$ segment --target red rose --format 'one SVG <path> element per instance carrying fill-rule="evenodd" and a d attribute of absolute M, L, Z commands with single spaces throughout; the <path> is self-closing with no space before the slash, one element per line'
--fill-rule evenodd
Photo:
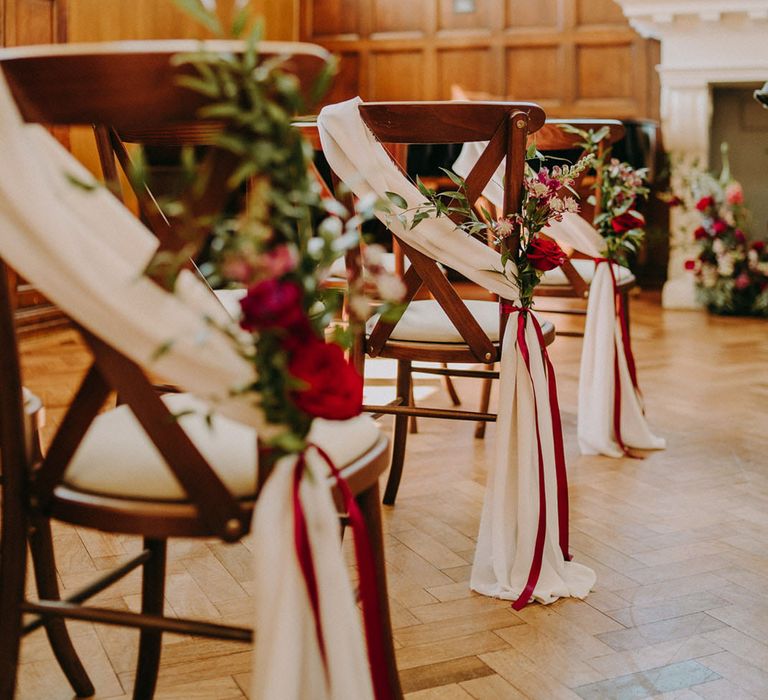
<path fill-rule="evenodd" d="M 243 329 L 251 331 L 273 328 L 293 329 L 304 326 L 307 322 L 302 303 L 303 290 L 297 283 L 289 281 L 282 281 L 275 279 L 269 279 L 258 283 L 249 288 L 246 296 L 240 301 L 242 312 L 240 324 Z"/>
<path fill-rule="evenodd" d="M 712 196 L 707 196 L 700 199 L 696 204 L 696 208 L 700 211 L 705 211 L 709 208 L 714 207 L 715 201 Z"/>
<path fill-rule="evenodd" d="M 763 251 L 765 249 L 765 245 L 766 245 L 764 241 L 754 241 L 751 245 L 752 249 L 759 253 Z"/>
<path fill-rule="evenodd" d="M 696 261 L 692 259 L 691 259 L 684 261 L 684 269 L 687 270 L 694 270 L 696 265 Z"/>
<path fill-rule="evenodd" d="M 734 239 L 735 239 L 737 243 L 744 244 L 746 241 L 746 237 L 743 231 L 737 228 L 734 232 Z"/>
<path fill-rule="evenodd" d="M 709 236 L 708 235 L 706 231 L 703 227 L 699 226 L 694 232 L 694 236 L 695 240 L 700 240 L 705 239 Z"/>
<path fill-rule="evenodd" d="M 557 268 L 565 262 L 567 257 L 557 243 L 550 239 L 539 236 L 535 236 L 531 240 L 526 251 L 526 256 L 531 265 L 537 270 L 544 272 Z"/>
<path fill-rule="evenodd" d="M 713 231 L 715 236 L 721 235 L 727 231 L 728 227 L 727 223 L 724 221 L 719 219 L 714 222 L 713 227 Z"/>
<path fill-rule="evenodd" d="M 666 200 L 667 204 L 671 208 L 683 205 L 683 200 L 677 196 L 672 196 Z"/>
<path fill-rule="evenodd" d="M 635 229 L 643 227 L 645 224 L 645 220 L 643 216 L 637 212 L 628 211 L 612 219 L 612 227 L 616 233 L 623 233 Z"/>
<path fill-rule="evenodd" d="M 340 346 L 314 339 L 307 344 L 297 349 L 291 357 L 288 368 L 291 375 L 307 385 L 303 388 L 297 389 L 292 394 L 295 404 L 302 410 L 311 416 L 334 420 L 342 420 L 351 418 L 361 413 L 362 407 L 363 380 L 354 368 L 348 363 Z"/>

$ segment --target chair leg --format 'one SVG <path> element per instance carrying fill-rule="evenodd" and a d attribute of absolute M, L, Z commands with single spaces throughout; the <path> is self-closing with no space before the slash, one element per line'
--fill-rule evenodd
<path fill-rule="evenodd" d="M 394 505 L 402 474 L 408 430 L 408 416 L 402 415 L 395 415 L 392 453 L 390 470 L 383 501 L 387 505 Z M 397 379 L 397 397 L 402 398 L 407 405 L 410 396 L 411 374 L 411 362 L 407 360 L 398 360 Z"/>
<path fill-rule="evenodd" d="M 401 700 L 402 694 L 397 667 L 393 640 L 387 587 L 383 537 L 378 483 L 374 483 L 371 487 L 358 495 L 356 499 L 364 519 L 373 555 L 377 584 L 377 609 L 383 638 L 382 639 L 385 657 L 383 661 L 386 667 L 392 693 L 393 700 Z"/>
<path fill-rule="evenodd" d="M 458 406 L 461 405 L 461 400 L 457 392 L 454 384 L 450 376 L 445 376 L 443 377 L 446 389 L 449 395 L 454 406 Z M 448 367 L 447 363 L 443 362 L 441 366 L 445 369 L 449 368 Z"/>
<path fill-rule="evenodd" d="M 27 552 L 26 523 L 22 511 L 15 507 L 10 498 L 3 498 L 2 526 L 0 544 L 0 573 L 2 577 L 2 584 L 0 588 L 0 698 L 9 699 L 14 697 L 20 646 L 22 621 L 21 605 L 24 598 Z"/>
<path fill-rule="evenodd" d="M 412 434 L 418 434 L 418 425 L 416 416 L 411 416 L 409 422 L 409 432 Z M 409 405 L 415 406 L 415 402 L 413 382 L 411 382 L 409 390 Z"/>
<path fill-rule="evenodd" d="M 47 518 L 37 518 L 31 531 L 29 541 L 37 589 L 40 599 L 49 600 L 60 600 L 60 593 L 56 576 L 55 559 L 50 522 Z M 95 690 L 79 658 L 72 642 L 63 618 L 51 617 L 44 626 L 52 649 L 61 669 L 78 697 L 91 697 Z"/>
<path fill-rule="evenodd" d="M 480 408 L 479 407 L 480 412 L 486 413 L 489 411 L 491 392 L 493 383 L 493 378 L 484 378 L 481 391 Z M 487 421 L 477 421 L 475 429 L 475 438 L 480 439 L 484 439 L 485 436 Z M 486 364 L 484 369 L 493 370 L 494 364 Z"/>
<path fill-rule="evenodd" d="M 143 567 L 142 590 L 142 613 L 154 615 L 163 614 L 166 561 L 166 541 L 145 538 L 144 545 L 151 555 Z M 138 662 L 133 696 L 134 700 L 145 700 L 153 697 L 160 663 L 162 636 L 162 631 L 141 629 L 140 635 Z"/>

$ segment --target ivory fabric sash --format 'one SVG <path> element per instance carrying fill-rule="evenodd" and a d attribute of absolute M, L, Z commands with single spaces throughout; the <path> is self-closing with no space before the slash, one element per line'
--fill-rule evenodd
<path fill-rule="evenodd" d="M 240 356 L 220 327 L 234 323 L 204 284 L 191 273 L 182 273 L 174 295 L 160 288 L 142 274 L 158 245 L 151 233 L 105 189 L 89 191 L 74 185 L 69 178 L 93 184 L 93 177 L 41 127 L 23 124 L 0 70 L 0 256 L 73 319 L 143 367 L 211 402 L 217 411 L 264 431 L 266 427 L 254 398 L 233 398 L 230 392 L 254 381 L 254 367 Z M 338 540 L 338 522 L 321 466 L 310 460 L 314 479 L 301 482 L 301 505 L 311 525 L 311 547 L 315 556 L 325 629 L 330 686 L 306 630 L 307 594 L 290 540 L 293 532 L 292 509 L 285 504 L 285 481 L 291 459 L 268 479 L 255 514 L 257 600 L 260 619 L 256 657 L 254 672 L 256 700 L 329 700 L 372 697 L 358 618 Z M 274 616 L 275 608 L 286 614 L 278 620 Z M 284 670 L 283 678 L 275 679 L 277 669 Z M 168 350 L 157 358 L 160 347 Z"/>
<path fill-rule="evenodd" d="M 549 388 L 534 324 L 529 320 L 524 329 L 524 335 L 532 360 L 529 374 L 518 344 L 516 316 L 512 316 L 504 333 L 496 456 L 488 477 L 470 586 L 480 593 L 516 601 L 516 606 L 523 606 L 529 601 L 520 597 L 534 569 L 534 552 L 539 531 L 539 505 L 542 488 L 546 496 L 544 540 L 540 570 L 530 597 L 546 604 L 564 596 L 585 597 L 594 585 L 596 574 L 585 566 L 565 560 L 559 546 L 558 498 L 555 469 L 553 431 L 550 419 Z M 360 98 L 323 108 L 317 120 L 324 154 L 331 168 L 358 198 L 375 197 L 384 198 L 387 191 L 399 193 L 411 207 L 420 205 L 425 199 L 393 162 L 386 151 L 364 124 L 359 114 Z M 416 249 L 443 264 L 456 270 L 481 286 L 515 303 L 520 298 L 513 280 L 502 275 L 499 255 L 483 243 L 459 231 L 446 219 L 426 219 L 411 231 L 384 213 L 378 216 L 400 238 Z M 544 481 L 540 482 L 538 454 L 535 441 L 537 406 L 544 464 Z"/>
<path fill-rule="evenodd" d="M 617 303 L 608 262 L 597 265 L 590 287 L 580 369 L 577 426 L 579 444 L 582 454 L 600 454 L 613 457 L 625 456 L 625 446 L 640 449 L 664 449 L 665 441 L 652 433 L 645 417 L 642 402 L 630 372 L 622 334 L 621 319 L 617 313 Z M 601 259 L 605 244 L 604 240 L 594 227 L 577 214 L 564 213 L 562 222 L 552 222 L 543 232 L 551 238 L 595 259 Z M 483 143 L 466 143 L 453 167 L 457 175 L 466 176 L 482 152 Z M 499 208 L 503 202 L 503 191 L 502 187 L 504 166 L 502 162 L 483 193 L 489 201 Z M 631 359 L 631 349 L 627 343 L 627 349 Z M 619 377 L 618 391 L 615 376 Z"/>

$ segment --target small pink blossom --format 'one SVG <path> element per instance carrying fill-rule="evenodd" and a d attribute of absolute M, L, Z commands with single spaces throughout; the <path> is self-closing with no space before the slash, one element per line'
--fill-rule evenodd
<path fill-rule="evenodd" d="M 748 274 L 742 273 L 735 279 L 734 284 L 735 287 L 740 290 L 743 290 L 749 287 L 750 283 L 750 279 Z"/>
<path fill-rule="evenodd" d="M 728 184 L 725 189 L 725 196 L 728 203 L 732 205 L 740 205 L 744 204 L 744 195 L 742 187 L 740 183 L 734 181 Z"/>

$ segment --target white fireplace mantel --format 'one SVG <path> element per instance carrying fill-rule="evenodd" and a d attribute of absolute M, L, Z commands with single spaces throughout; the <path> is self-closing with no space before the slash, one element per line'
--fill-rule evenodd
<path fill-rule="evenodd" d="M 706 163 L 710 148 L 710 132 L 712 109 L 712 87 L 719 84 L 762 83 L 768 80 L 768 0 L 617 0 L 632 26 L 643 36 L 659 39 L 661 43 L 661 62 L 657 69 L 660 75 L 662 132 L 666 147 L 675 162 L 690 162 L 695 159 Z M 692 220 L 673 210 L 670 260 L 667 283 L 664 288 L 663 303 L 666 308 L 696 308 L 692 275 L 684 271 L 684 261 L 690 255 Z"/>

